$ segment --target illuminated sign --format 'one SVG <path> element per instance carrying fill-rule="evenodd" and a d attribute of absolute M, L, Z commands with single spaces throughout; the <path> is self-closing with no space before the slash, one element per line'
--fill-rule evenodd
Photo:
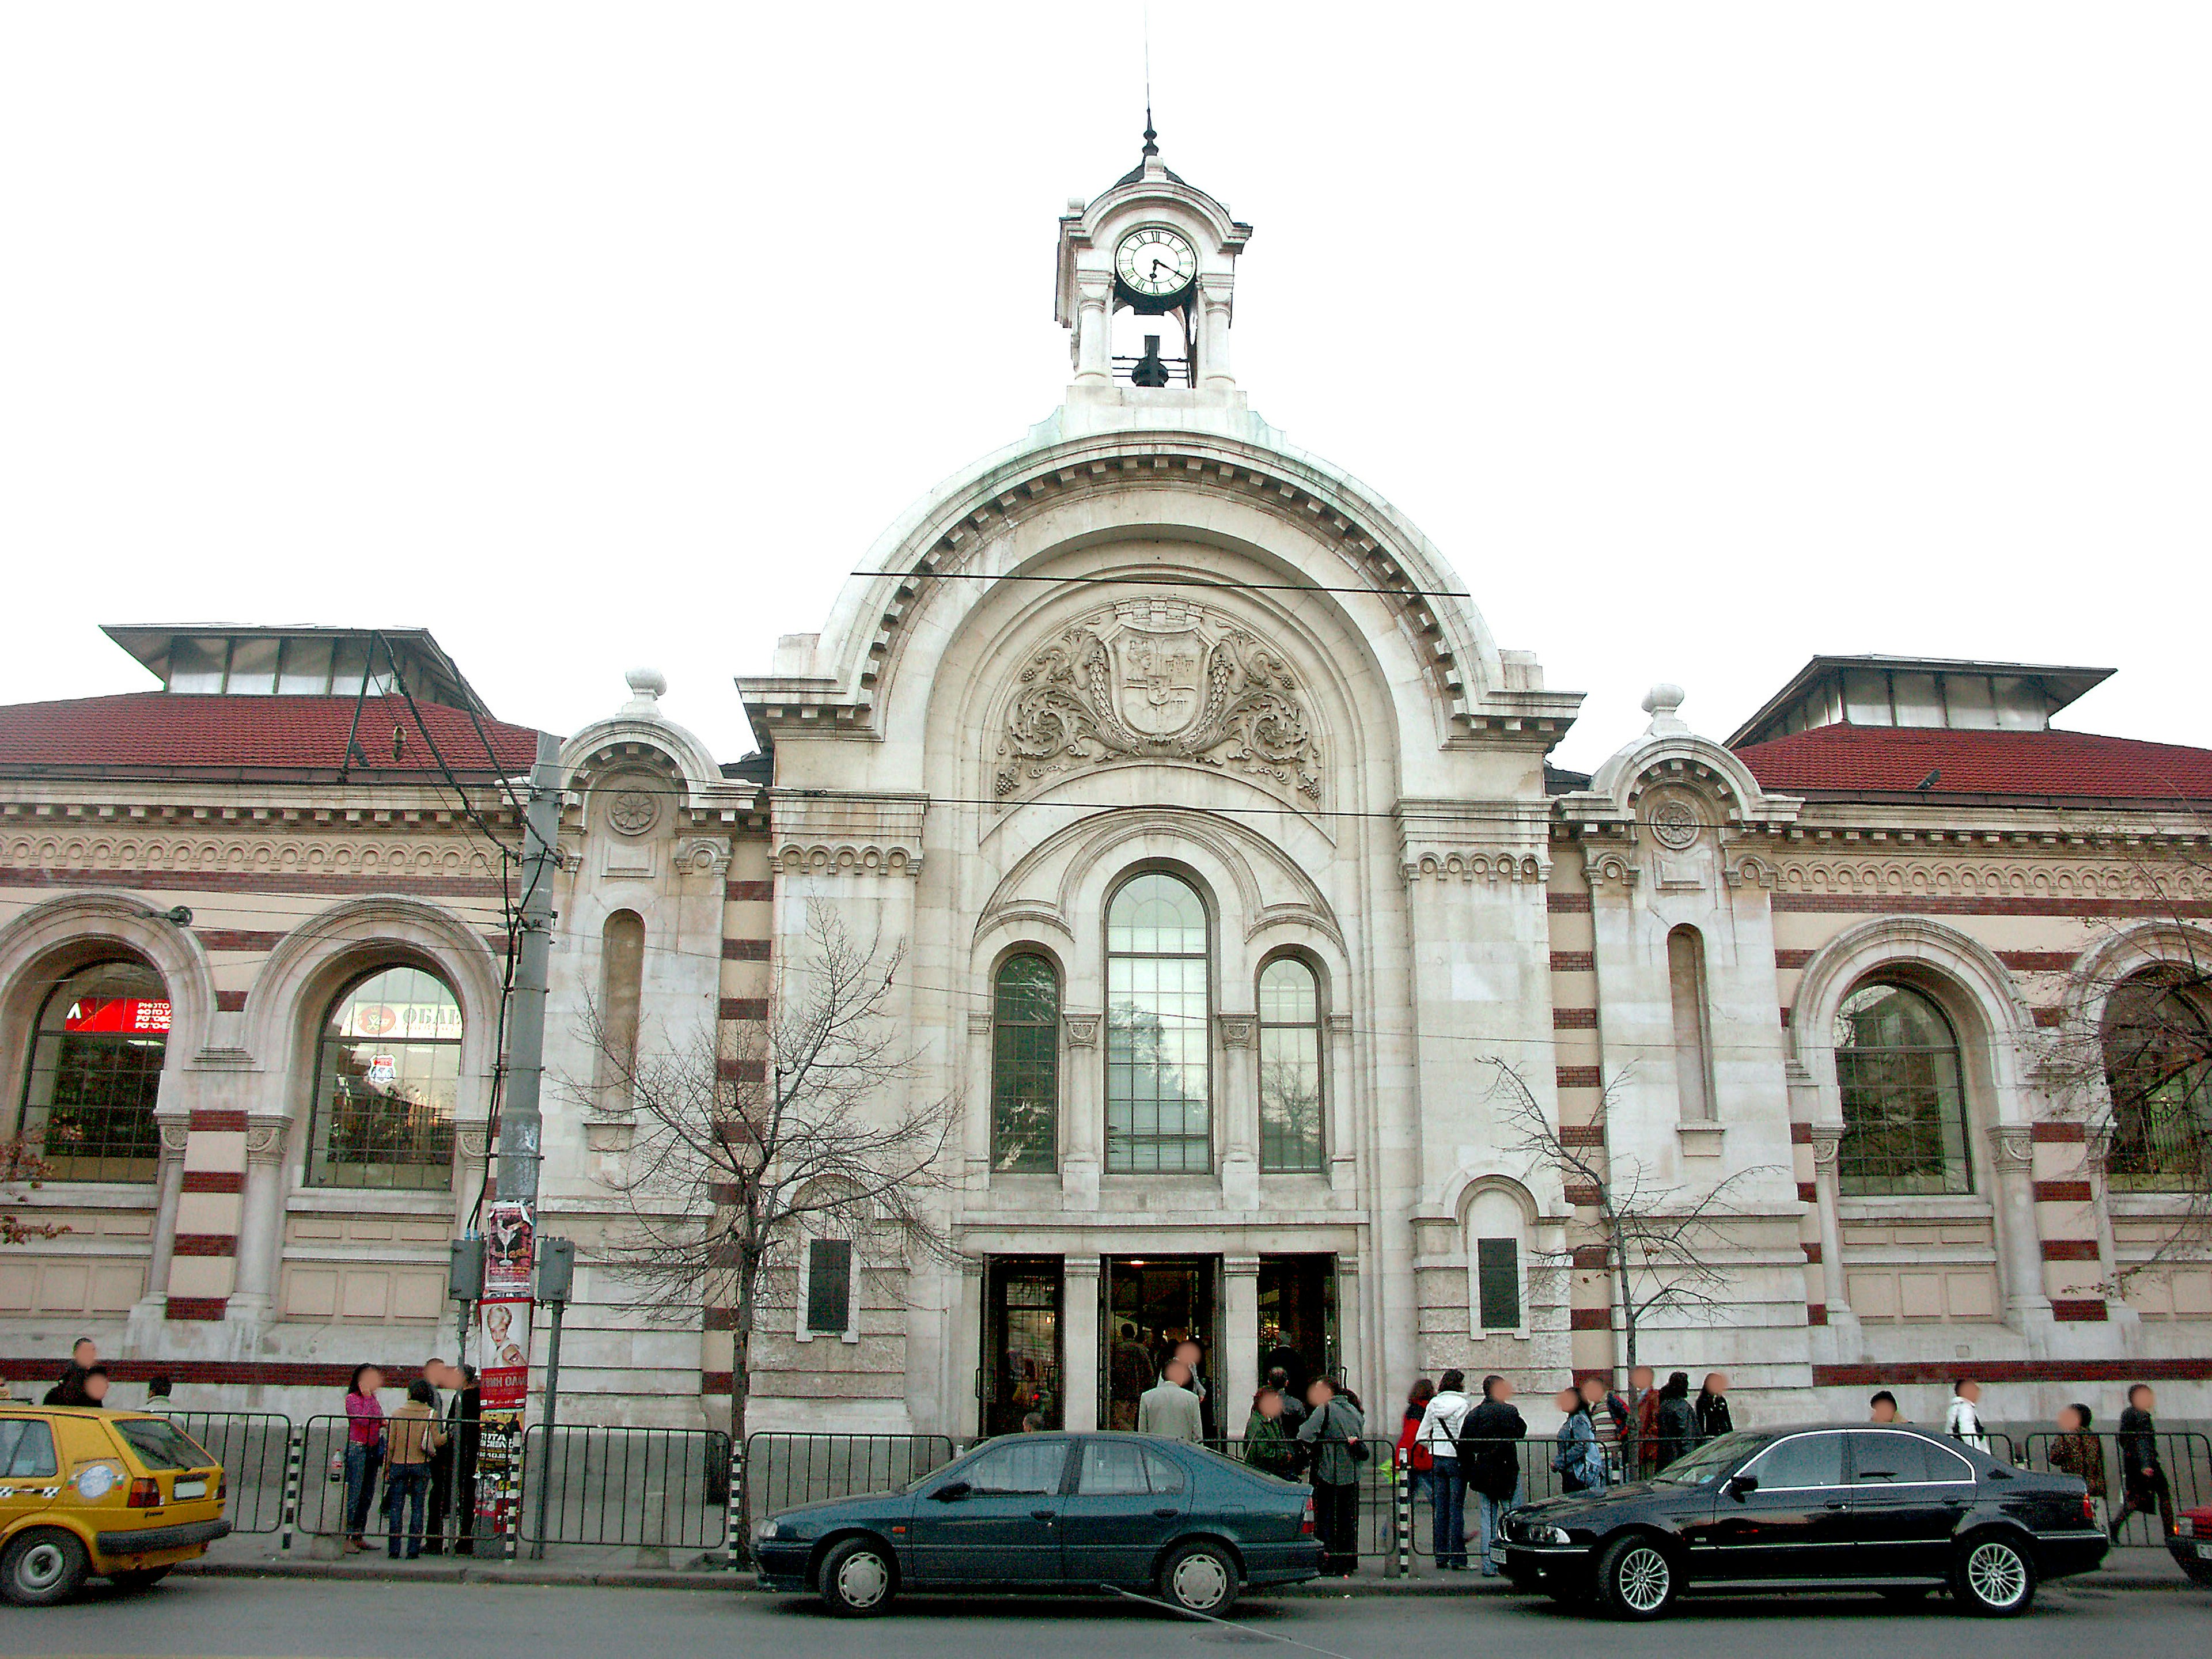
<path fill-rule="evenodd" d="M 447 1002 L 419 1003 L 357 1003 L 347 1010 L 340 1034 L 346 1038 L 386 1040 L 394 1042 L 444 1040 L 458 1040 L 463 1036 L 461 1012 L 457 1006 Z"/>
<path fill-rule="evenodd" d="M 129 998 L 87 998 L 76 999 L 66 1013 L 63 1029 L 69 1032 L 166 1036 L 171 1029 L 171 1006 L 168 1001 Z"/>

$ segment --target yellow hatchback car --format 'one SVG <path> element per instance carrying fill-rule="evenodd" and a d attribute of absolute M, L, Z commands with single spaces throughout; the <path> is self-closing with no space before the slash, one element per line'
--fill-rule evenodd
<path fill-rule="evenodd" d="M 17 1605 L 45 1605 L 73 1594 L 88 1575 L 100 1575 L 125 1586 L 141 1587 L 157 1582 L 177 1563 L 198 1557 L 231 1528 L 222 1517 L 225 1480 L 220 1463 L 164 1417 L 143 1413 L 0 1403 L 0 1597 Z"/>

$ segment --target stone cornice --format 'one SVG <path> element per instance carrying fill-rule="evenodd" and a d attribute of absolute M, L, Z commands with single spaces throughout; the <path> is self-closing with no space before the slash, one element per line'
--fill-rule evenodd
<path fill-rule="evenodd" d="M 919 873 L 923 858 L 922 827 L 929 800 L 924 796 L 845 795 L 813 791 L 775 793 L 772 803 L 773 860 L 786 871 L 854 870 L 908 875 Z"/>

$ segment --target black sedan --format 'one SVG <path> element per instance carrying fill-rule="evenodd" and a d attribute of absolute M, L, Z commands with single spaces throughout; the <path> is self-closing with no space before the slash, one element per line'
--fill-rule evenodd
<path fill-rule="evenodd" d="M 1725 1434 L 1671 1465 L 1656 1478 L 1595 1495 L 1564 1496 L 1518 1509 L 1504 1521 L 1504 1569 L 1518 1587 L 1569 1602 L 1593 1595 L 1618 1617 L 1647 1620 L 1665 1613 L 1682 1589 L 1869 1589 L 1900 1601 L 1948 1589 L 1965 1608 L 1997 1617 L 2027 1610 L 2038 1583 L 2095 1569 L 2110 1548 L 2079 1478 L 2019 1470 L 1948 1439 L 1904 1427 L 1821 1427 Z"/>
<path fill-rule="evenodd" d="M 1289 1583 L 1316 1577 L 1322 1559 L 1310 1491 L 1183 1443 L 1124 1433 L 1042 1434 L 997 1438 L 896 1492 L 814 1503 L 767 1516 L 755 1530 L 760 1586 L 774 1591 L 817 1590 L 832 1611 L 852 1616 L 883 1613 L 900 1591 L 978 1592 L 1115 1587 L 1150 1594 L 1188 1612 L 1220 1614 L 1243 1586 Z"/>

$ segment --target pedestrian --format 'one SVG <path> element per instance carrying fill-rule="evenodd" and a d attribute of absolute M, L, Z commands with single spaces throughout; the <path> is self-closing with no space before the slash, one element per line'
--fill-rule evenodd
<path fill-rule="evenodd" d="M 364 1364 L 356 1366 L 344 1401 L 349 1433 L 343 1463 L 345 1493 L 345 1553 L 358 1553 L 367 1549 L 364 1535 L 368 1516 L 383 1455 L 383 1408 L 375 1395 L 383 1385 L 383 1375 L 375 1365 Z"/>
<path fill-rule="evenodd" d="M 1316 1377 L 1308 1389 L 1309 1415 L 1298 1431 L 1300 1443 L 1310 1447 L 1317 1530 L 1322 1547 L 1322 1574 L 1349 1577 L 1357 1568 L 1359 1469 L 1370 1457 L 1364 1417 L 1348 1390 L 1340 1393 L 1330 1378 Z"/>
<path fill-rule="evenodd" d="M 1723 1372 L 1708 1372 L 1695 1406 L 1698 1443 L 1702 1444 L 1733 1431 L 1734 1425 L 1726 1393 L 1729 1380 Z"/>
<path fill-rule="evenodd" d="M 1968 1377 L 1954 1381 L 1954 1394 L 1947 1413 L 1945 1432 L 1975 1450 L 1988 1454 L 1990 1449 L 1988 1437 L 1976 1405 L 1980 1396 L 1979 1384 Z"/>
<path fill-rule="evenodd" d="M 422 1375 L 432 1391 L 432 1413 L 440 1419 L 445 1438 L 434 1453 L 430 1462 L 426 1534 L 422 1544 L 424 1553 L 444 1553 L 444 1528 L 453 1504 L 453 1477 L 456 1449 L 450 1425 L 444 1421 L 458 1393 L 459 1377 L 457 1370 L 435 1356 L 425 1363 Z"/>
<path fill-rule="evenodd" d="M 143 1409 L 150 1413 L 166 1415 L 173 1408 L 172 1379 L 166 1374 L 158 1374 L 149 1379 L 147 1387 L 147 1399 Z"/>
<path fill-rule="evenodd" d="M 1115 1431 L 1135 1429 L 1139 1400 L 1154 1376 L 1152 1356 L 1138 1340 L 1138 1327 L 1130 1321 L 1118 1322 L 1109 1362 L 1110 1391 L 1109 1425 Z"/>
<path fill-rule="evenodd" d="M 1564 1416 L 1556 1435 L 1556 1445 L 1551 1468 L 1560 1475 L 1563 1492 L 1602 1492 L 1606 1485 L 1606 1467 L 1587 1406 L 1577 1387 L 1563 1388 L 1555 1397 L 1555 1403 Z"/>
<path fill-rule="evenodd" d="M 454 1554 L 472 1556 L 477 1505 L 477 1483 L 481 1415 L 480 1376 L 475 1366 L 464 1364 L 458 1368 L 459 1378 L 449 1413 L 450 1431 L 457 1448 L 454 1463 L 454 1504 L 458 1520 Z"/>
<path fill-rule="evenodd" d="M 1181 1359 L 1171 1359 L 1164 1368 L 1161 1381 L 1140 1397 L 1136 1423 L 1137 1431 L 1193 1443 L 1200 1443 L 1204 1438 L 1200 1402 L 1187 1385 L 1190 1377 L 1189 1366 Z"/>
<path fill-rule="evenodd" d="M 1430 1478 L 1433 1513 L 1433 1546 L 1438 1567 L 1445 1571 L 1464 1571 L 1467 1567 L 1464 1506 L 1467 1486 L 1458 1453 L 1458 1435 L 1474 1403 L 1464 1392 L 1464 1373 L 1456 1368 L 1444 1370 L 1418 1425 L 1414 1446 L 1428 1450 L 1431 1462 Z"/>
<path fill-rule="evenodd" d="M 2155 1396 L 2149 1385 L 2139 1382 L 2129 1389 L 2127 1407 L 2120 1413 L 2117 1445 L 2123 1480 L 2123 1503 L 2112 1518 L 2110 1531 L 2115 1543 L 2124 1522 L 2131 1513 L 2150 1513 L 2154 1507 L 2160 1517 L 2165 1539 L 2174 1534 L 2174 1514 L 2171 1489 L 2160 1457 L 2154 1416 Z"/>
<path fill-rule="evenodd" d="M 1307 1414 L 1302 1398 L 1303 1390 L 1297 1387 L 1292 1375 L 1285 1364 L 1274 1364 L 1267 1372 L 1266 1385 L 1277 1392 L 1281 1401 L 1283 1418 L 1286 1432 L 1294 1437 Z"/>
<path fill-rule="evenodd" d="M 1428 1404 L 1436 1393 L 1436 1384 L 1426 1377 L 1417 1380 L 1411 1389 L 1401 1414 L 1401 1429 L 1394 1451 L 1394 1465 L 1407 1471 L 1409 1506 L 1425 1495 L 1433 1507 L 1435 1494 L 1432 1479 L 1433 1459 L 1429 1447 L 1419 1443 L 1419 1433 Z"/>
<path fill-rule="evenodd" d="M 1630 1419 L 1627 1405 L 1621 1396 L 1609 1389 L 1602 1376 L 1595 1373 L 1584 1376 L 1578 1383 L 1578 1392 L 1608 1470 L 1608 1478 L 1626 1478 L 1620 1457 L 1620 1445 Z"/>
<path fill-rule="evenodd" d="M 92 1404 L 85 1388 L 85 1380 L 89 1374 L 89 1368 L 78 1365 L 74 1360 L 64 1370 L 58 1382 L 43 1396 L 41 1404 L 50 1407 L 85 1407 Z"/>
<path fill-rule="evenodd" d="M 2093 1413 L 2087 1406 L 2075 1401 L 2062 1407 L 2057 1415 L 2058 1433 L 2049 1448 L 2048 1461 L 2053 1471 L 2075 1475 L 2083 1480 L 2099 1526 L 2106 1526 L 2109 1509 L 2107 1480 L 2102 1444 L 2090 1429 Z"/>
<path fill-rule="evenodd" d="M 1687 1373 L 1679 1370 L 1672 1372 L 1662 1390 L 1657 1416 L 1658 1469 L 1662 1470 L 1695 1449 L 1698 1439 L 1696 1413 L 1689 1395 Z"/>
<path fill-rule="evenodd" d="M 104 1364 L 95 1364 L 87 1370 L 82 1381 L 82 1389 L 84 1395 L 83 1404 L 94 1409 L 104 1409 L 112 1381 L 108 1367 Z"/>
<path fill-rule="evenodd" d="M 1648 1479 L 1657 1474 L 1657 1412 L 1660 1401 L 1652 1366 L 1639 1364 L 1632 1369 L 1629 1399 L 1634 1432 L 1638 1478 Z"/>
<path fill-rule="evenodd" d="M 1280 1393 L 1271 1386 L 1256 1390 L 1243 1437 L 1243 1460 L 1250 1467 L 1284 1480 L 1294 1480 L 1297 1473 L 1297 1455 L 1290 1431 L 1286 1428 L 1284 1402 Z"/>
<path fill-rule="evenodd" d="M 1201 1439 L 1210 1441 L 1218 1437 L 1212 1405 L 1203 1370 L 1203 1348 L 1196 1339 L 1186 1336 L 1176 1344 L 1173 1357 L 1188 1367 L 1189 1380 L 1185 1385 L 1199 1403 L 1201 1424 Z"/>
<path fill-rule="evenodd" d="M 1878 1390 L 1869 1400 L 1869 1422 L 1876 1424 L 1893 1424 L 1900 1421 L 1898 1403 L 1893 1392 L 1887 1389 Z"/>
<path fill-rule="evenodd" d="M 434 1458 L 445 1437 L 437 1415 L 435 1390 L 428 1380 L 419 1377 L 409 1385 L 404 1402 L 394 1412 L 386 1427 L 386 1502 L 389 1511 L 388 1558 L 400 1559 L 404 1523 L 405 1559 L 417 1559 L 423 1544 L 426 1503 Z"/>
<path fill-rule="evenodd" d="M 1492 1550 L 1504 1516 L 1519 1504 L 1521 1482 L 1520 1452 L 1528 1428 L 1518 1410 L 1510 1404 L 1515 1390 L 1509 1379 L 1493 1374 L 1483 1379 L 1483 1400 L 1468 1413 L 1460 1430 L 1460 1468 L 1469 1488 L 1476 1494 L 1479 1508 L 1480 1568 L 1483 1577 L 1496 1577 L 1499 1568 Z"/>

